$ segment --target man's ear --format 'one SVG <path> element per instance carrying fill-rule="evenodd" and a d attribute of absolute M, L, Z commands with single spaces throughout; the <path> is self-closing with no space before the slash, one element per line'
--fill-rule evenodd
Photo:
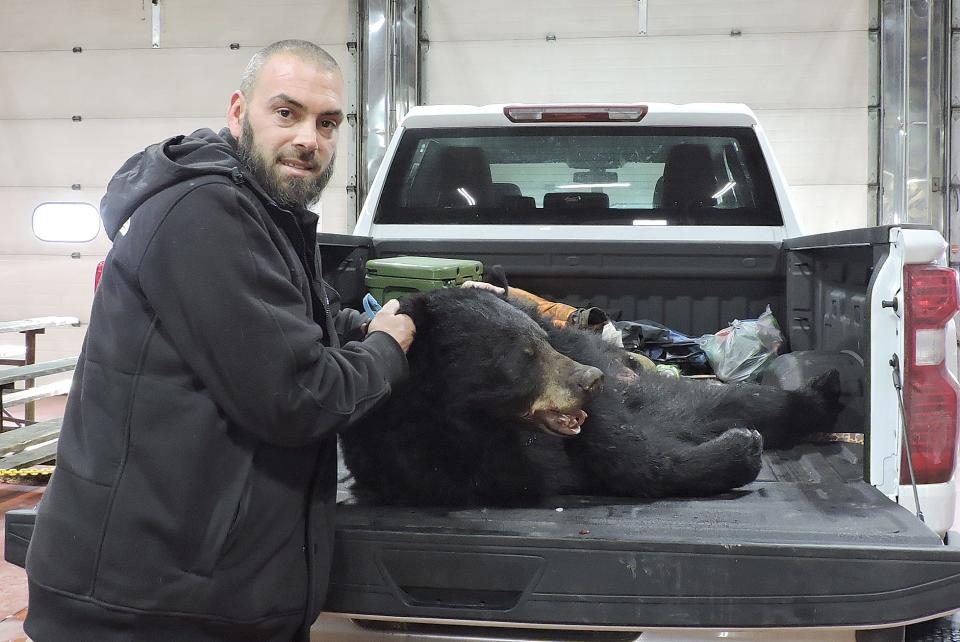
<path fill-rule="evenodd" d="M 227 125 L 232 135 L 239 141 L 243 120 L 246 113 L 247 105 L 246 96 L 239 90 L 235 90 L 231 96 L 227 114 Z"/>

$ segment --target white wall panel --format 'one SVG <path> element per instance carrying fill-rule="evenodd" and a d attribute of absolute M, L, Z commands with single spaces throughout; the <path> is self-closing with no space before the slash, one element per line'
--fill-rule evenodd
<path fill-rule="evenodd" d="M 424 0 L 423 29 L 431 43 L 455 41 L 486 40 L 543 39 L 548 32 L 562 38 L 635 36 L 638 32 L 639 3 L 635 0 L 526 0 L 487 0 L 477 3 L 466 3 L 461 0 Z M 804 2 L 790 0 L 647 0 L 647 37 L 670 35 L 727 34 L 736 28 L 744 34 L 863 30 L 868 21 L 868 1 L 808 0 Z"/>
<path fill-rule="evenodd" d="M 868 160 L 866 152 L 869 132 L 867 108 L 851 109 L 759 110 L 755 113 L 774 149 L 776 157 L 790 184 L 797 185 L 831 184 L 835 185 L 866 184 L 868 180 Z"/>
<path fill-rule="evenodd" d="M 201 127 L 208 127 L 216 131 L 224 127 L 227 97 L 223 101 L 223 116 L 195 119 L 107 119 L 85 120 L 79 123 L 63 120 L 0 120 L 0 140 L 17 150 L 16 154 L 0 155 L 0 187 L 13 186 L 31 187 L 85 185 L 106 185 L 110 178 L 129 157 L 150 145 L 175 135 L 188 134 Z M 346 186 L 348 177 L 348 147 L 353 144 L 353 129 L 345 125 L 341 130 L 337 163 L 331 185 Z"/>
<path fill-rule="evenodd" d="M 267 3 L 260 0 L 162 0 L 161 5 L 161 47 L 191 47 L 226 46 L 235 42 L 245 46 L 261 47 L 278 40 L 296 38 L 309 40 L 326 48 L 330 45 L 344 46 L 349 32 L 347 0 L 279 0 Z"/>
<path fill-rule="evenodd" d="M 283 38 L 305 38 L 323 45 L 339 62 L 351 87 L 354 66 L 345 46 L 349 34 L 348 1 L 282 0 L 270 3 L 263 0 L 161 0 L 161 49 L 151 49 L 151 2 L 147 0 L 3 0 L 0 7 L 0 183 L 0 318 L 9 319 L 45 315 L 73 315 L 88 320 L 95 264 L 109 251 L 110 243 L 104 233 L 86 244 L 43 243 L 33 236 L 30 217 L 37 204 L 50 201 L 84 201 L 98 206 L 108 179 L 130 155 L 157 141 L 201 127 L 222 128 L 230 95 L 251 55 L 266 43 Z M 346 192 L 354 130 L 346 125 L 341 133 L 338 166 L 321 205 L 326 230 L 345 232 Z M 79 352 L 84 327 L 52 330 L 39 343 L 39 358 L 47 359 Z M 74 182 L 84 186 L 79 192 L 69 189 Z M 229 50 L 232 42 L 240 42 L 240 50 Z M 83 47 L 82 53 L 71 53 L 73 46 Z M 70 122 L 73 115 L 82 116 L 82 122 Z"/>
<path fill-rule="evenodd" d="M 0 256 L 0 274 L 16 285 L 15 296 L 4 298 L 4 316 L 12 319 L 27 318 L 34 316 L 75 316 L 88 322 L 94 287 L 94 279 L 96 266 L 103 256 L 90 256 L 74 259 L 69 256 L 32 256 L 28 258 L 16 256 Z"/>
<path fill-rule="evenodd" d="M 161 44 L 162 48 L 181 47 L 218 47 L 237 42 L 244 46 L 260 47 L 279 39 L 302 38 L 323 45 L 344 45 L 348 31 L 348 4 L 346 0 L 319 2 L 315 0 L 279 0 L 270 4 L 259 0 L 162 0 L 161 5 Z M 76 45 L 85 50 L 151 48 L 152 8 L 148 0 L 5 0 L 0 5 L 0 51 L 70 50 Z"/>
<path fill-rule="evenodd" d="M 792 0 L 648 0 L 648 35 L 669 35 L 699 33 L 728 33 L 733 29 L 739 29 L 743 34 L 848 31 L 863 31 L 869 22 L 869 0 L 805 0 L 801 2 Z"/>
<path fill-rule="evenodd" d="M 149 48 L 151 44 L 150 1 L 125 0 L 3 0 L 0 4 L 0 51 L 17 51 L 70 50 L 75 46 L 81 46 L 84 50 L 95 49 Z"/>
<path fill-rule="evenodd" d="M 66 120 L 0 120 L 0 139 L 18 152 L 14 155 L 0 155 L 0 186 L 27 186 L 32 187 L 85 185 L 106 185 L 110 178 L 129 157 L 149 145 L 175 135 L 189 133 L 201 127 L 218 129 L 225 124 L 226 97 L 223 102 L 223 113 L 220 117 L 169 119 L 156 118 L 134 119 L 89 119 L 76 123 Z"/>
<path fill-rule="evenodd" d="M 818 185 L 804 186 L 791 186 L 791 198 L 805 233 L 816 233 L 867 227 L 875 224 L 869 214 L 869 189 L 864 185 Z"/>
<path fill-rule="evenodd" d="M 85 256 L 79 259 L 73 259 L 68 256 L 14 256 L 0 255 L 0 295 L 3 305 L 0 315 L 3 321 L 41 316 L 76 316 L 84 325 L 78 328 L 71 327 L 50 329 L 37 339 L 38 361 L 68 356 L 79 352 L 89 317 L 94 291 L 94 278 L 96 266 L 103 256 Z M 15 344 L 17 340 L 5 335 L 0 335 L 0 341 L 5 345 Z"/>
<path fill-rule="evenodd" d="M 111 243 L 102 227 L 96 238 L 86 243 L 45 242 L 36 238 L 32 229 L 32 213 L 37 206 L 46 202 L 78 202 L 89 203 L 98 209 L 106 187 L 86 187 L 77 191 L 66 188 L 43 188 L 7 187 L 0 189 L 0 201 L 3 205 L 3 212 L 0 216 L 0 256 L 68 256 L 76 251 L 85 256 L 105 256 L 111 247 Z M 345 184 L 331 182 L 324 193 L 319 205 L 314 208 L 322 215 L 323 230 L 330 232 L 346 232 L 345 225 L 347 198 Z M 6 280 L 0 272 L 0 301 L 9 301 L 2 294 Z"/>
<path fill-rule="evenodd" d="M 345 187 L 331 184 L 325 191 L 320 203 L 316 210 L 320 216 L 320 227 L 321 231 L 333 233 L 349 233 L 346 222 L 348 199 Z"/>
<path fill-rule="evenodd" d="M 76 54 L 68 52 L 0 52 L 0 119 L 69 118 L 80 114 L 83 118 L 186 117 L 224 116 L 229 95 L 238 87 L 241 74 L 249 59 L 260 47 L 243 47 L 234 51 L 225 46 L 218 48 L 152 49 L 117 51 L 93 51 Z M 345 45 L 327 48 L 346 72 L 353 68 Z"/>
<path fill-rule="evenodd" d="M 522 4 L 505 0 L 465 3 L 454 0 L 424 0 L 423 30 L 429 45 L 424 56 L 423 83 L 426 104 L 486 104 L 504 102 L 742 102 L 754 109 L 770 139 L 780 165 L 793 188 L 801 219 L 812 232 L 864 226 L 869 222 L 869 90 L 871 83 L 869 28 L 877 25 L 871 0 L 798 2 L 787 0 L 647 0 L 647 35 L 638 35 L 639 6 L 635 0 L 528 0 Z"/>
<path fill-rule="evenodd" d="M 59 328 L 50 330 L 38 340 L 38 360 L 54 359 L 79 353 L 93 298 L 93 282 L 96 265 L 109 251 L 110 243 L 103 231 L 92 242 L 82 244 L 46 243 L 34 239 L 30 225 L 30 214 L 37 203 L 50 200 L 81 200 L 98 205 L 104 189 L 85 189 L 81 191 L 9 188 L 0 190 L 0 203 L 4 203 L 5 215 L 0 221 L 0 299 L 0 321 L 41 316 L 76 316 L 85 324 L 79 328 Z M 343 189 L 330 185 L 323 199 L 322 215 L 326 231 L 345 232 L 346 195 Z M 0 342 L 4 345 L 15 343 L 15 339 L 0 336 Z M 73 252 L 80 252 L 80 258 L 70 258 Z"/>
<path fill-rule="evenodd" d="M 433 43 L 425 57 L 425 104 L 483 104 L 501 102 L 613 101 L 688 102 L 744 102 L 756 109 L 842 108 L 867 106 L 868 39 L 857 31 L 809 34 L 747 35 L 737 38 L 718 36 L 682 36 L 660 39 L 628 38 L 563 40 L 552 42 L 514 41 L 494 42 Z"/>
<path fill-rule="evenodd" d="M 110 247 L 110 243 L 102 229 L 96 238 L 86 243 L 58 243 L 41 241 L 34 236 L 32 228 L 32 213 L 37 206 L 45 202 L 88 202 L 99 210 L 100 201 L 105 191 L 105 187 L 86 187 L 77 191 L 67 188 L 46 188 L 6 187 L 0 189 L 0 201 L 3 205 L 3 209 L 0 213 L 0 255 L 19 255 L 23 256 L 42 255 L 68 256 L 73 252 L 104 256 Z M 0 273 L 0 301 L 9 301 L 2 291 L 6 284 L 6 279 Z"/>

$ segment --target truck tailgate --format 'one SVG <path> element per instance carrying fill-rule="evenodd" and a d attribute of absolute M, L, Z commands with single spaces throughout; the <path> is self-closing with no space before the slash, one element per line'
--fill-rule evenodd
<path fill-rule="evenodd" d="M 642 502 L 619 499 L 563 497 L 543 508 L 451 510 L 372 506 L 346 501 L 339 513 L 332 583 L 326 610 L 355 615 L 553 625 L 641 627 L 755 627 L 872 625 L 908 621 L 960 608 L 960 549 L 949 548 L 913 515 L 861 480 L 860 445 L 838 443 L 826 445 L 805 445 L 783 453 L 767 453 L 761 478 L 745 488 L 714 498 Z"/>
<path fill-rule="evenodd" d="M 947 546 L 914 516 L 860 479 L 862 447 L 854 443 L 803 445 L 786 452 L 768 452 L 758 481 L 717 498 L 642 501 L 613 498 L 560 497 L 543 508 L 450 510 L 366 505 L 345 491 L 338 513 L 334 564 L 326 610 L 356 616 L 595 627 L 701 627 L 706 628 L 864 626 L 901 623 L 960 609 L 960 549 Z M 7 512 L 5 560 L 22 566 L 33 527 L 34 511 Z"/>

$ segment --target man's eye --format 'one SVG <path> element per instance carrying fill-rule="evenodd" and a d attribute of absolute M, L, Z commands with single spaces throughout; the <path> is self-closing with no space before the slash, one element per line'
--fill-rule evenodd
<path fill-rule="evenodd" d="M 279 108 L 276 113 L 281 117 L 285 119 L 290 118 L 293 114 L 292 110 L 285 108 Z"/>
<path fill-rule="evenodd" d="M 335 129 L 338 125 L 336 121 L 330 120 L 322 120 L 320 124 L 322 128 L 327 129 Z"/>

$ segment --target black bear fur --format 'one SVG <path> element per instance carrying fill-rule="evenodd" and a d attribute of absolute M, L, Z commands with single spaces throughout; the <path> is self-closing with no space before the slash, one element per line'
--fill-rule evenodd
<path fill-rule="evenodd" d="M 632 368 L 624 352 L 589 331 L 555 327 L 531 310 L 478 289 L 446 289 L 404 299 L 400 311 L 413 317 L 418 332 L 408 355 L 411 376 L 393 392 L 389 400 L 340 436 L 344 459 L 355 479 L 355 490 L 381 503 L 450 506 L 528 506 L 558 494 L 598 495 L 646 498 L 714 495 L 754 481 L 760 469 L 762 447 L 786 445 L 809 432 L 827 430 L 838 409 L 839 377 L 835 371 L 820 377 L 801 390 L 789 391 L 747 383 L 731 385 L 675 378 Z"/>

